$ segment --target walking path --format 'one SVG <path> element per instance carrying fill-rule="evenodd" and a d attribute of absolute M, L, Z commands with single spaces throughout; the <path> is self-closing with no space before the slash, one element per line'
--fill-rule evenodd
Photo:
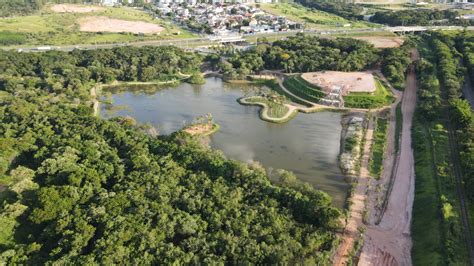
<path fill-rule="evenodd" d="M 412 65 L 407 76 L 407 83 L 403 96 L 402 107 L 403 121 L 399 163 L 398 163 L 392 191 L 389 195 L 387 207 L 382 219 L 378 225 L 368 225 L 365 237 L 365 241 L 358 265 L 411 265 L 411 247 L 412 245 L 410 231 L 414 193 L 414 163 L 413 152 L 411 142 L 411 132 L 412 120 L 416 104 L 416 79 L 413 65 Z M 415 51 L 412 55 L 412 59 L 416 60 L 419 54 Z"/>
<path fill-rule="evenodd" d="M 246 105 L 254 105 L 259 106 L 263 108 L 260 113 L 260 118 L 263 120 L 276 123 L 283 123 L 287 121 L 293 117 L 299 110 L 298 107 L 292 104 L 287 104 L 289 103 L 281 104 L 288 108 L 288 110 L 284 116 L 280 117 L 273 117 L 268 114 L 270 108 L 269 107 L 266 103 L 260 102 L 249 102 L 248 99 L 253 97 L 243 97 L 245 98 L 241 98 L 237 101 L 241 104 Z"/>
<path fill-rule="evenodd" d="M 352 197 L 352 203 L 350 207 L 350 218 L 345 228 L 341 243 L 334 258 L 334 265 L 338 266 L 341 265 L 346 265 L 349 259 L 351 259 L 351 254 L 356 242 L 360 237 L 360 233 L 359 229 L 363 224 L 363 219 L 368 183 L 370 179 L 370 174 L 368 169 L 373 135 L 374 125 L 374 120 L 370 118 L 365 137 L 365 142 L 363 154 L 360 171 L 360 177 L 358 177 L 358 182 Z"/>

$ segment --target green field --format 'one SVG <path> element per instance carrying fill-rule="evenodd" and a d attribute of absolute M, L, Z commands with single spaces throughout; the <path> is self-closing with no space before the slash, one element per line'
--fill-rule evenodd
<path fill-rule="evenodd" d="M 290 20 L 304 24 L 306 28 L 329 28 L 342 27 L 346 24 L 351 24 L 351 28 L 362 28 L 373 27 L 377 25 L 375 24 L 364 22 L 358 22 L 350 21 L 339 16 L 319 10 L 307 8 L 301 5 L 297 4 L 283 3 L 278 4 L 261 4 L 260 7 L 263 10 L 269 13 L 280 16 L 284 16 Z"/>
<path fill-rule="evenodd" d="M 56 13 L 50 10 L 49 6 L 43 9 L 40 13 L 28 16 L 22 16 L 0 19 L 0 45 L 22 44 L 23 45 L 55 45 L 109 43 L 139 41 L 164 39 L 193 37 L 193 34 L 177 27 L 170 22 L 165 21 L 154 18 L 143 10 L 125 7 L 116 8 L 114 7 L 107 7 L 102 10 L 89 13 Z M 130 33 L 93 33 L 81 32 L 77 21 L 81 18 L 90 16 L 100 16 L 131 21 L 140 21 L 158 24 L 166 29 L 158 35 L 138 35 Z M 14 36 L 15 40 L 21 39 L 23 41 L 8 41 Z"/>
<path fill-rule="evenodd" d="M 377 79 L 375 79 L 376 85 L 376 91 L 373 93 L 365 93 L 359 92 L 355 93 L 351 93 L 348 95 L 343 97 L 344 99 L 344 106 L 352 108 L 362 108 L 369 109 L 378 108 L 389 105 L 393 102 L 394 98 L 390 91 Z"/>

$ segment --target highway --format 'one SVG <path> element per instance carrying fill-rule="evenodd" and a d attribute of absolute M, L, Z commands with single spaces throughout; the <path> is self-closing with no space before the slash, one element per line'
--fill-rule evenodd
<path fill-rule="evenodd" d="M 273 32 L 244 35 L 216 36 L 211 36 L 199 38 L 173 39 L 165 40 L 158 40 L 105 44 L 82 44 L 72 45 L 50 46 L 45 45 L 18 47 L 0 47 L 4 50 L 16 50 L 22 52 L 41 52 L 53 50 L 64 51 L 71 51 L 75 49 L 87 50 L 100 49 L 128 46 L 165 46 L 172 45 L 186 49 L 194 49 L 198 47 L 213 45 L 224 43 L 240 41 L 246 41 L 250 43 L 254 43 L 253 39 L 266 37 L 267 38 L 275 38 L 294 35 L 301 32 L 307 34 L 322 35 L 332 35 L 368 33 L 381 33 L 385 32 L 404 33 L 428 31 L 467 30 L 474 30 L 473 26 L 468 27 L 454 26 L 401 26 L 397 27 L 389 27 L 358 29 L 353 29 L 345 28 L 329 30 L 321 30 L 313 29 Z"/>

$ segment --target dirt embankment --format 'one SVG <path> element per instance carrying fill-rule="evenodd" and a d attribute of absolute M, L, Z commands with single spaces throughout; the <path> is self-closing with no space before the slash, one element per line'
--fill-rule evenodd
<path fill-rule="evenodd" d="M 352 37 L 355 39 L 362 40 L 374 45 L 375 48 L 394 48 L 399 47 L 404 43 L 404 39 L 400 37 L 386 37 L 366 36 L 368 37 L 363 36 L 365 37 Z"/>
<path fill-rule="evenodd" d="M 89 32 L 113 32 L 117 33 L 124 32 L 150 34 L 156 34 L 161 32 L 165 29 L 159 25 L 147 22 L 139 21 L 130 21 L 110 18 L 102 16 L 88 16 L 78 20 L 80 27 L 80 31 Z"/>

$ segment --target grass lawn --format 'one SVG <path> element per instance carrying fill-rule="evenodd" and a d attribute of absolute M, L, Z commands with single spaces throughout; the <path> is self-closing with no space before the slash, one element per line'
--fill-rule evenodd
<path fill-rule="evenodd" d="M 88 44 L 103 43 L 126 42 L 144 40 L 152 40 L 176 38 L 184 38 L 195 37 L 192 33 L 179 28 L 171 23 L 160 19 L 156 19 L 147 13 L 140 9 L 125 7 L 116 8 L 112 7 L 107 7 L 102 10 L 89 13 L 56 13 L 50 10 L 50 6 L 47 6 L 37 14 L 28 16 L 21 16 L 10 18 L 0 19 L 0 37 L 6 38 L 13 33 L 21 33 L 25 38 L 24 42 L 17 44 L 38 45 L 44 45 Z M 158 24 L 166 29 L 158 35 L 154 35 L 148 34 L 139 36 L 135 34 L 121 33 L 95 33 L 81 32 L 79 29 L 78 19 L 90 16 L 101 16 L 116 19 L 132 21 L 140 21 Z M 3 41 L 1 45 L 10 44 Z"/>
<path fill-rule="evenodd" d="M 284 16 L 290 20 L 302 23 L 308 28 L 328 28 L 341 27 L 345 24 L 351 23 L 353 28 L 361 28 L 374 27 L 375 24 L 364 22 L 353 22 L 336 15 L 322 11 L 314 9 L 307 8 L 303 6 L 298 4 L 288 3 L 280 3 L 278 4 L 261 4 L 260 7 L 263 10 L 269 13 L 280 16 Z"/>
<path fill-rule="evenodd" d="M 348 95 L 343 97 L 344 99 L 345 107 L 358 108 L 364 108 L 369 109 L 382 107 L 388 105 L 393 102 L 394 98 L 391 92 L 382 84 L 380 80 L 376 78 L 375 81 L 376 85 L 376 89 L 374 93 L 358 92 L 353 92 Z"/>

